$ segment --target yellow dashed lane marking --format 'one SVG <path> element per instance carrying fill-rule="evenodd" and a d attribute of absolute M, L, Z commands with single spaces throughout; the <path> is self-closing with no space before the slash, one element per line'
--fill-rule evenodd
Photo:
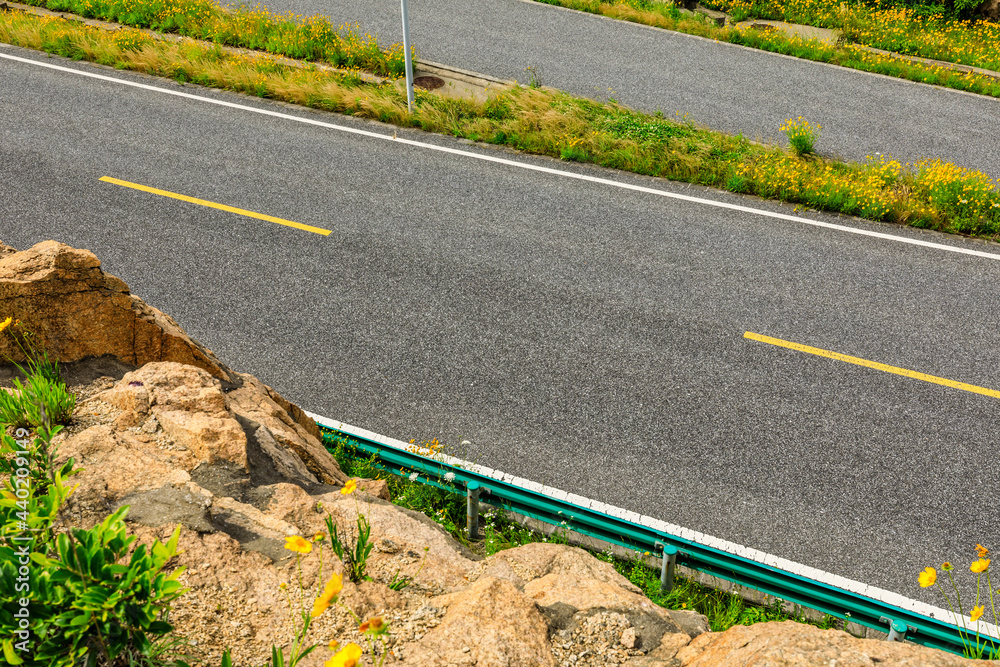
<path fill-rule="evenodd" d="M 316 227 L 268 215 L 196 198 L 114 178 L 106 176 L 100 178 L 101 181 L 191 203 L 221 210 L 253 218 L 267 221 L 326 236 L 330 234 L 330 230 Z"/>
<path fill-rule="evenodd" d="M 861 366 L 881 371 L 983 395 L 995 398 L 1000 398 L 1000 391 L 990 389 L 922 373 L 916 371 L 884 364 L 827 350 L 767 336 L 747 331 L 744 335 L 745 338 L 769 344 Z"/>

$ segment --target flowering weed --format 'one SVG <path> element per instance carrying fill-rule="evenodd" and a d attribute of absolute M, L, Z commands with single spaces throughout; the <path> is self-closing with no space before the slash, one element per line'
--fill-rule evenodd
<path fill-rule="evenodd" d="M 383 51 L 373 36 L 363 32 L 358 24 L 334 26 L 324 17 L 305 17 L 289 13 L 277 17 L 259 5 L 252 7 L 241 5 L 231 11 L 211 0 L 25 0 L 29 4 L 119 23 L 136 28 L 147 28 L 158 32 L 175 33 L 221 44 L 262 51 L 298 59 L 321 61 L 340 67 L 365 69 L 384 76 L 399 76 L 403 74 L 404 63 L 401 45 L 392 45 Z M 125 29 L 116 34 L 115 40 L 121 49 L 140 51 L 151 39 L 140 31 Z"/>
<path fill-rule="evenodd" d="M 934 587 L 945 601 L 959 629 L 966 657 L 979 658 L 1000 659 L 1000 645 L 995 640 L 981 636 L 981 621 L 988 608 L 995 626 L 1000 620 L 996 610 L 995 592 L 991 576 L 989 550 L 978 543 L 975 548 L 977 558 L 971 562 L 970 571 L 976 575 L 976 594 L 967 617 L 953 574 L 954 566 L 947 561 L 940 567 L 947 577 L 953 594 L 948 594 L 939 580 L 935 567 L 927 567 L 918 574 L 918 584 L 924 588 Z M 983 589 L 985 583 L 985 596 Z"/>
<path fill-rule="evenodd" d="M 819 137 L 822 126 L 811 124 L 800 116 L 795 119 L 789 119 L 780 127 L 780 131 L 785 133 L 794 152 L 800 157 L 815 153 L 815 144 Z"/>

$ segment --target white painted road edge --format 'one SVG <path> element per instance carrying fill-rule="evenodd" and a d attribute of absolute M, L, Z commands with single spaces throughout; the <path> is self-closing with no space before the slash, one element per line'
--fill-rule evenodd
<path fill-rule="evenodd" d="M 354 426 L 340 422 L 303 410 L 308 417 L 325 427 L 403 451 L 411 452 L 415 450 L 438 461 L 467 470 L 537 493 L 596 511 L 649 528 L 660 533 L 671 535 L 819 582 L 874 599 L 914 613 L 952 624 L 955 618 L 952 612 L 875 587 L 708 535 L 564 491 L 441 453 L 433 453 L 426 449 Z M 981 622 L 979 628 L 981 636 L 1000 638 L 1000 627 Z M 966 616 L 965 627 L 975 628 L 976 624 L 970 622 Z"/>
<path fill-rule="evenodd" d="M 373 132 L 279 112 L 140 83 L 1 53 L 0 58 L 76 75 L 216 105 L 283 119 L 376 139 L 396 142 L 424 149 L 446 153 L 542 173 L 665 197 L 713 207 L 736 211 L 859 235 L 1000 261 L 1000 254 L 897 236 L 865 229 L 860 229 L 744 206 L 722 202 L 581 174 L 526 163 L 490 155 L 481 154 Z"/>

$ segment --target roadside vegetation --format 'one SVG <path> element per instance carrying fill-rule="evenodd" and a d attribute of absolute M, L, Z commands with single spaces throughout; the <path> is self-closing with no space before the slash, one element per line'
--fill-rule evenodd
<path fill-rule="evenodd" d="M 165 40 L 131 28 L 112 32 L 59 18 L 10 12 L 0 14 L 0 41 L 72 58 L 316 108 L 508 147 L 527 152 L 746 193 L 875 220 L 991 238 L 1000 236 L 1000 191 L 989 176 L 935 160 L 904 165 L 884 155 L 861 163 L 846 163 L 808 153 L 802 155 L 702 128 L 686 119 L 637 112 L 614 102 L 602 103 L 535 86 L 494 90 L 485 101 L 441 96 L 417 89 L 414 112 L 408 113 L 404 87 L 394 79 L 366 82 L 359 71 L 332 71 L 309 65 L 293 66 L 265 54 L 236 52 L 206 42 Z"/>
<path fill-rule="evenodd" d="M 350 477 L 386 480 L 394 504 L 423 513 L 433 519 L 462 544 L 480 555 L 489 556 L 503 550 L 535 542 L 568 543 L 568 534 L 558 531 L 548 536 L 533 531 L 517 523 L 498 510 L 487 510 L 480 518 L 480 541 L 470 542 L 466 530 L 466 502 L 463 489 L 456 488 L 438 488 L 402 475 L 387 473 L 376 465 L 374 459 L 360 455 L 349 437 L 324 431 L 324 441 L 343 471 Z M 792 620 L 812 624 L 824 629 L 833 628 L 844 629 L 844 621 L 826 615 L 822 620 L 808 620 L 802 609 L 793 614 L 783 610 L 780 599 L 764 605 L 753 604 L 736 594 L 710 588 L 677 575 L 672 591 L 660 593 L 659 571 L 643 562 L 644 554 L 636 553 L 633 558 L 620 558 L 609 552 L 600 552 L 596 557 L 613 565 L 617 571 L 642 590 L 651 601 L 665 608 L 696 611 L 707 616 L 711 631 L 723 631 L 736 625 L 748 625 L 760 622 Z M 420 446 L 435 453 L 443 448 L 435 439 Z"/>
<path fill-rule="evenodd" d="M 1000 72 L 1000 23 L 964 20 L 938 6 L 919 8 L 881 4 L 873 6 L 858 2 L 844 3 L 834 0 L 705 0 L 703 5 L 728 13 L 733 23 L 749 19 L 769 19 L 840 30 L 843 38 L 836 46 L 789 36 L 777 30 L 767 31 L 751 27 L 718 26 L 702 16 L 683 13 L 674 4 L 648 0 L 536 0 L 541 2 L 782 54 L 1000 98 L 1000 79 L 972 72 L 965 72 L 899 58 L 895 53 L 955 63 Z M 873 52 L 867 48 L 880 49 L 894 53 L 885 54 Z"/>
<path fill-rule="evenodd" d="M 941 586 L 936 568 L 929 566 L 918 574 L 918 583 L 923 588 L 934 587 L 944 601 L 960 631 L 965 656 L 981 659 L 1000 660 L 1000 645 L 985 633 L 984 618 L 990 618 L 990 624 L 997 626 L 1000 618 L 997 614 L 998 592 L 992 581 L 990 550 L 978 543 L 975 548 L 975 557 L 968 570 L 976 576 L 975 589 L 976 593 L 972 603 L 963 605 L 960 593 L 953 574 L 954 566 L 949 562 L 944 562 L 941 567 L 949 582 L 949 587 Z"/>
<path fill-rule="evenodd" d="M 954 0 L 951 10 L 939 3 L 904 3 L 893 0 L 875 0 L 871 4 L 856 1 L 846 3 L 824 0 L 707 0 L 706 5 L 726 12 L 734 22 L 749 19 L 771 19 L 843 31 L 843 41 L 903 54 L 962 64 L 1000 72 L 1000 23 L 972 20 L 969 15 L 982 0 Z"/>
<path fill-rule="evenodd" d="M 128 534 L 124 519 L 129 507 L 118 509 L 99 524 L 87 530 L 73 527 L 65 505 L 74 488 L 70 479 L 81 471 L 72 457 L 59 465 L 53 438 L 70 419 L 76 399 L 67 389 L 56 361 L 51 360 L 28 329 L 8 316 L 0 325 L 0 336 L 11 336 L 27 359 L 16 367 L 24 381 L 15 381 L 12 391 L 0 390 L 4 396 L 0 420 L 0 652 L 6 665 L 69 667 L 74 665 L 153 664 L 176 647 L 166 615 L 170 603 L 183 593 L 177 580 L 183 568 L 168 574 L 162 570 L 176 551 L 179 528 L 166 543 L 134 546 L 136 538 Z M 31 653 L 24 650 L 30 642 Z"/>
<path fill-rule="evenodd" d="M 98 19 L 162 33 L 172 33 L 221 45 L 262 51 L 299 60 L 323 62 L 336 67 L 366 70 L 384 76 L 398 76 L 404 73 L 404 57 L 402 44 L 392 45 L 383 50 L 372 35 L 362 34 L 358 25 L 342 25 L 336 27 L 323 17 L 303 17 L 289 13 L 276 17 L 260 6 L 250 7 L 243 4 L 233 11 L 209 0 L 26 0 L 22 3 L 56 11 L 73 13 L 89 19 Z"/>

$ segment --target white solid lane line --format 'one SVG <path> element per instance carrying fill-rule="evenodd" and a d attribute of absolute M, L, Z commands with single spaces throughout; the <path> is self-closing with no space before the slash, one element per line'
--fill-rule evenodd
<path fill-rule="evenodd" d="M 864 236 L 1000 261 L 1000 254 L 903 237 L 864 229 L 860 229 L 744 206 L 695 197 L 588 175 L 578 174 L 542 166 L 529 164 L 495 156 L 481 154 L 339 125 L 322 121 L 205 97 L 112 77 L 0 53 L 0 58 L 155 92 L 307 124 L 371 138 L 401 143 L 416 147 L 573 179 L 680 200 L 712 207 L 736 211 Z"/>

